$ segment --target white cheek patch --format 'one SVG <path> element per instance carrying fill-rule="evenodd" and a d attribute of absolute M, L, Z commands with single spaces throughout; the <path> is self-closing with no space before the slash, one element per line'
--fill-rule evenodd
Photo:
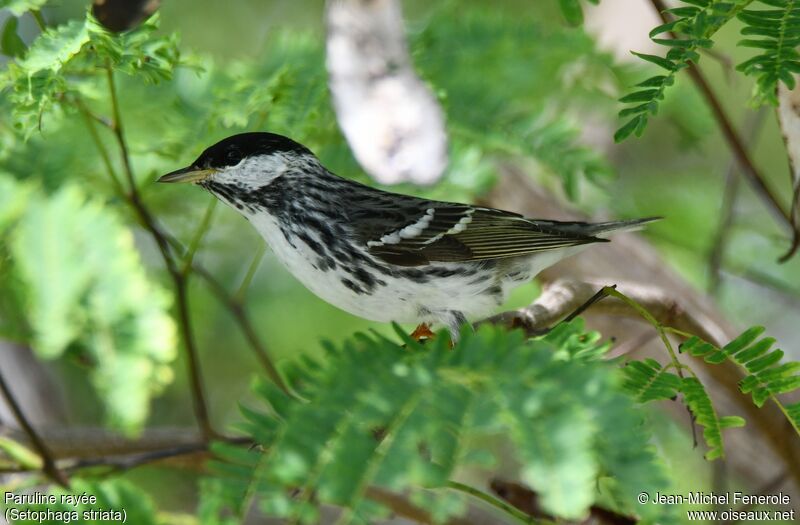
<path fill-rule="evenodd" d="M 291 156 L 284 153 L 273 153 L 268 155 L 261 155 L 244 159 L 234 166 L 227 167 L 217 175 L 218 182 L 231 185 L 236 185 L 242 188 L 257 189 L 266 185 L 276 178 L 281 176 L 288 171 L 296 160 L 296 156 Z"/>

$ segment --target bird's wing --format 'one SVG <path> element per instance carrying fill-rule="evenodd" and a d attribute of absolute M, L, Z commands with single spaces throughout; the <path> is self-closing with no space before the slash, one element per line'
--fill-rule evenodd
<path fill-rule="evenodd" d="M 436 261 L 444 262 L 472 261 L 510 257 L 605 240 L 560 228 L 553 222 L 538 222 L 514 213 L 488 208 L 415 199 L 393 207 L 377 205 L 357 212 L 355 218 L 360 226 L 357 231 L 358 236 L 372 255 L 390 263 L 403 266 L 417 266 Z"/>

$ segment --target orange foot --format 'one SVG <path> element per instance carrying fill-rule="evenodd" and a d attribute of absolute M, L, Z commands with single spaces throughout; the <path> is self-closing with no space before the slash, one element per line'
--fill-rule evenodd
<path fill-rule="evenodd" d="M 436 335 L 431 330 L 427 323 L 422 323 L 417 326 L 410 336 L 410 337 L 419 342 L 432 338 Z"/>

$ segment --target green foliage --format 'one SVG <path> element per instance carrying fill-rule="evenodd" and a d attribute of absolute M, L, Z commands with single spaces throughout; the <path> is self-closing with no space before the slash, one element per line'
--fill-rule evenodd
<path fill-rule="evenodd" d="M 457 346 L 451 350 L 443 334 L 425 347 L 403 335 L 404 346 L 376 336 L 360 335 L 338 347 L 327 346 L 325 362 L 309 361 L 294 371 L 295 385 L 310 402 L 298 404 L 269 384 L 259 383 L 255 391 L 271 407 L 267 413 L 245 409 L 246 431 L 265 448 L 262 452 L 223 447 L 217 450 L 222 461 L 214 464 L 219 477 L 206 483 L 203 512 L 211 517 L 224 509 L 242 515 L 256 499 L 267 514 L 314 523 L 321 502 L 344 507 L 349 521 L 369 522 L 383 511 L 367 497 L 368 486 L 413 493 L 411 499 L 444 514 L 463 510 L 463 505 L 453 505 L 452 495 L 437 489 L 425 498 L 413 494 L 421 488 L 444 489 L 458 468 L 471 465 L 488 466 L 497 461 L 487 439 L 508 440 L 520 465 L 520 478 L 536 490 L 545 509 L 564 518 L 580 518 L 597 497 L 597 478 L 609 476 L 624 502 L 632 502 L 640 490 L 663 488 L 663 475 L 648 446 L 640 416 L 619 389 L 616 372 L 606 363 L 575 357 L 598 345 L 593 334 L 582 339 L 576 326 L 568 327 L 549 339 L 525 341 L 520 333 L 486 326 L 474 334 L 467 331 Z M 639 513 L 653 517 L 659 508 L 636 508 Z M 554 339 L 567 344 L 560 348 L 552 344 Z"/>
<path fill-rule="evenodd" d="M 669 399 L 674 399 L 681 387 L 681 378 L 670 371 L 671 366 L 662 367 L 660 363 L 650 358 L 640 361 L 630 361 L 623 369 L 626 379 L 624 386 L 638 401 L 643 403 L 656 400 Z"/>
<path fill-rule="evenodd" d="M 795 391 L 800 388 L 800 362 L 782 362 L 785 353 L 779 349 L 770 351 L 776 340 L 770 337 L 759 338 L 764 331 L 764 327 L 752 327 L 723 347 L 719 348 L 696 337 L 692 337 L 681 346 L 682 351 L 696 357 L 702 357 L 707 363 L 718 364 L 729 359 L 742 368 L 746 375 L 739 383 L 740 390 L 746 394 L 750 394 L 755 405 L 761 407 L 768 399 L 772 399 L 781 409 L 800 435 L 800 422 L 795 411 L 784 405 L 776 396 Z"/>
<path fill-rule="evenodd" d="M 562 12 L 565 18 L 570 25 L 577 26 L 581 25 L 583 22 L 583 11 L 579 0 L 559 0 L 559 4 Z M 595 5 L 599 4 L 599 0 L 586 0 L 590 3 Z"/>
<path fill-rule="evenodd" d="M 135 74 L 146 81 L 154 82 L 163 79 L 169 79 L 180 60 L 175 36 L 157 37 L 153 34 L 158 29 L 158 15 L 153 16 L 132 31 L 117 35 L 108 32 L 87 12 L 85 20 L 73 20 L 54 28 L 49 28 L 34 41 L 22 58 L 10 63 L 0 79 L 0 91 L 6 91 L 18 127 L 28 136 L 41 127 L 43 113 L 54 104 L 82 97 L 96 98 L 95 80 L 106 66 L 128 74 Z"/>
<path fill-rule="evenodd" d="M 456 148 L 478 147 L 485 156 L 509 158 L 533 159 L 543 173 L 560 181 L 570 198 L 578 198 L 578 181 L 586 180 L 595 184 L 609 182 L 612 172 L 604 158 L 595 151 L 581 144 L 578 120 L 571 117 L 577 111 L 595 114 L 613 110 L 610 93 L 624 75 L 614 64 L 610 56 L 597 50 L 593 41 L 583 31 L 544 25 L 529 17 L 511 19 L 500 10 L 486 8 L 464 11 L 457 2 L 449 2 L 426 21 L 423 27 L 411 35 L 411 48 L 417 70 L 438 89 L 447 116 L 450 138 Z M 547 40 L 547 47 L 530 45 L 532 40 Z M 486 89 L 486 78 L 493 79 L 493 89 Z M 452 42 L 459 42 L 459 53 L 453 53 Z M 459 23 L 451 23 L 457 10 Z M 506 57 L 502 62 L 494 59 L 501 54 Z"/>
<path fill-rule="evenodd" d="M 642 361 L 630 361 L 623 369 L 626 378 L 623 387 L 642 403 L 665 399 L 676 399 L 679 393 L 683 395 L 684 402 L 693 415 L 695 422 L 703 427 L 703 437 L 709 449 L 705 456 L 710 461 L 724 456 L 724 448 L 721 429 L 744 425 L 744 420 L 735 416 L 719 417 L 703 384 L 696 377 L 681 377 L 670 371 L 673 365 L 663 366 L 653 359 L 648 358 Z"/>
<path fill-rule="evenodd" d="M 579 317 L 569 322 L 562 322 L 555 326 L 545 335 L 540 339 L 551 344 L 555 350 L 554 358 L 558 359 L 582 361 L 591 361 L 603 358 L 612 346 L 611 341 L 602 341 L 603 335 L 596 331 L 586 331 L 584 319 Z"/>
<path fill-rule="evenodd" d="M 175 328 L 168 314 L 169 297 L 163 289 L 150 281 L 145 274 L 131 235 L 116 215 L 96 199 L 89 199 L 75 186 L 67 185 L 50 197 L 6 177 L 0 177 L 1 199 L 13 202 L 0 213 L 0 236 L 9 242 L 14 267 L 2 269 L 5 276 L 13 271 L 17 285 L 3 291 L 17 295 L 30 327 L 30 344 L 42 358 L 53 359 L 68 351 L 79 354 L 92 368 L 91 378 L 107 407 L 110 421 L 116 427 L 129 431 L 138 429 L 146 418 L 149 398 L 171 381 L 170 363 L 175 357 Z"/>
<path fill-rule="evenodd" d="M 112 522 L 122 522 L 140 525 L 155 525 L 160 522 L 156 517 L 156 511 L 150 498 L 147 494 L 130 483 L 120 479 L 101 481 L 91 481 L 79 478 L 73 478 L 70 483 L 71 487 L 69 490 L 53 486 L 48 493 L 56 501 L 37 504 L 12 505 L 7 506 L 11 522 L 22 525 L 29 524 L 62 525 L 66 523 L 91 524 L 106 524 Z M 94 502 L 84 499 L 89 496 L 96 498 Z"/>
<path fill-rule="evenodd" d="M 705 455 L 706 459 L 711 460 L 724 457 L 724 450 L 721 431 L 722 426 L 707 391 L 701 382 L 693 377 L 686 377 L 681 380 L 681 390 L 684 395 L 684 401 L 691 411 L 696 422 L 704 428 L 703 437 L 710 450 Z"/>
<path fill-rule="evenodd" d="M 8 17 L 6 20 L 0 33 L 0 53 L 12 57 L 21 57 L 25 52 L 27 48 L 17 33 L 18 19 L 14 17 Z"/>
<path fill-rule="evenodd" d="M 753 0 L 684 0 L 683 3 L 689 5 L 665 10 L 674 17 L 673 21 L 658 26 L 649 33 L 652 41 L 669 49 L 665 57 L 633 52 L 636 56 L 665 70 L 663 74 L 652 76 L 636 85 L 640 89 L 622 97 L 620 101 L 632 105 L 620 111 L 619 115 L 624 118 L 632 117 L 615 132 L 615 140 L 619 142 L 631 135 L 641 136 L 647 124 L 649 116 L 656 114 L 666 89 L 674 83 L 677 72 L 688 67 L 692 62 L 696 63 L 700 60 L 699 50 L 712 47 L 713 43 L 711 37 L 725 24 L 737 16 Z M 675 38 L 663 38 L 664 33 L 674 33 Z"/>
<path fill-rule="evenodd" d="M 47 3 L 47 0 L 0 0 L 0 8 L 7 8 L 13 15 L 18 16 L 26 12 L 39 9 Z"/>
<path fill-rule="evenodd" d="M 753 37 L 741 40 L 738 45 L 758 49 L 759 54 L 738 65 L 736 69 L 755 77 L 757 82 L 754 92 L 754 97 L 757 102 L 766 102 L 777 106 L 776 90 L 779 82 L 783 82 L 789 89 L 794 89 L 796 83 L 794 74 L 800 73 L 800 55 L 797 50 L 800 40 L 800 2 L 793 0 L 761 0 L 761 3 L 777 9 L 742 10 L 737 16 L 746 25 L 741 31 L 742 35 Z"/>

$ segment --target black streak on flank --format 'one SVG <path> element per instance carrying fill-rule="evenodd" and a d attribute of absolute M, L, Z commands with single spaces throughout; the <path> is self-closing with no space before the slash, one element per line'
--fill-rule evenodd
<path fill-rule="evenodd" d="M 341 279 L 341 283 L 346 287 L 356 293 L 360 295 L 366 293 L 363 289 L 353 282 L 348 279 L 344 278 L 346 279 Z"/>

